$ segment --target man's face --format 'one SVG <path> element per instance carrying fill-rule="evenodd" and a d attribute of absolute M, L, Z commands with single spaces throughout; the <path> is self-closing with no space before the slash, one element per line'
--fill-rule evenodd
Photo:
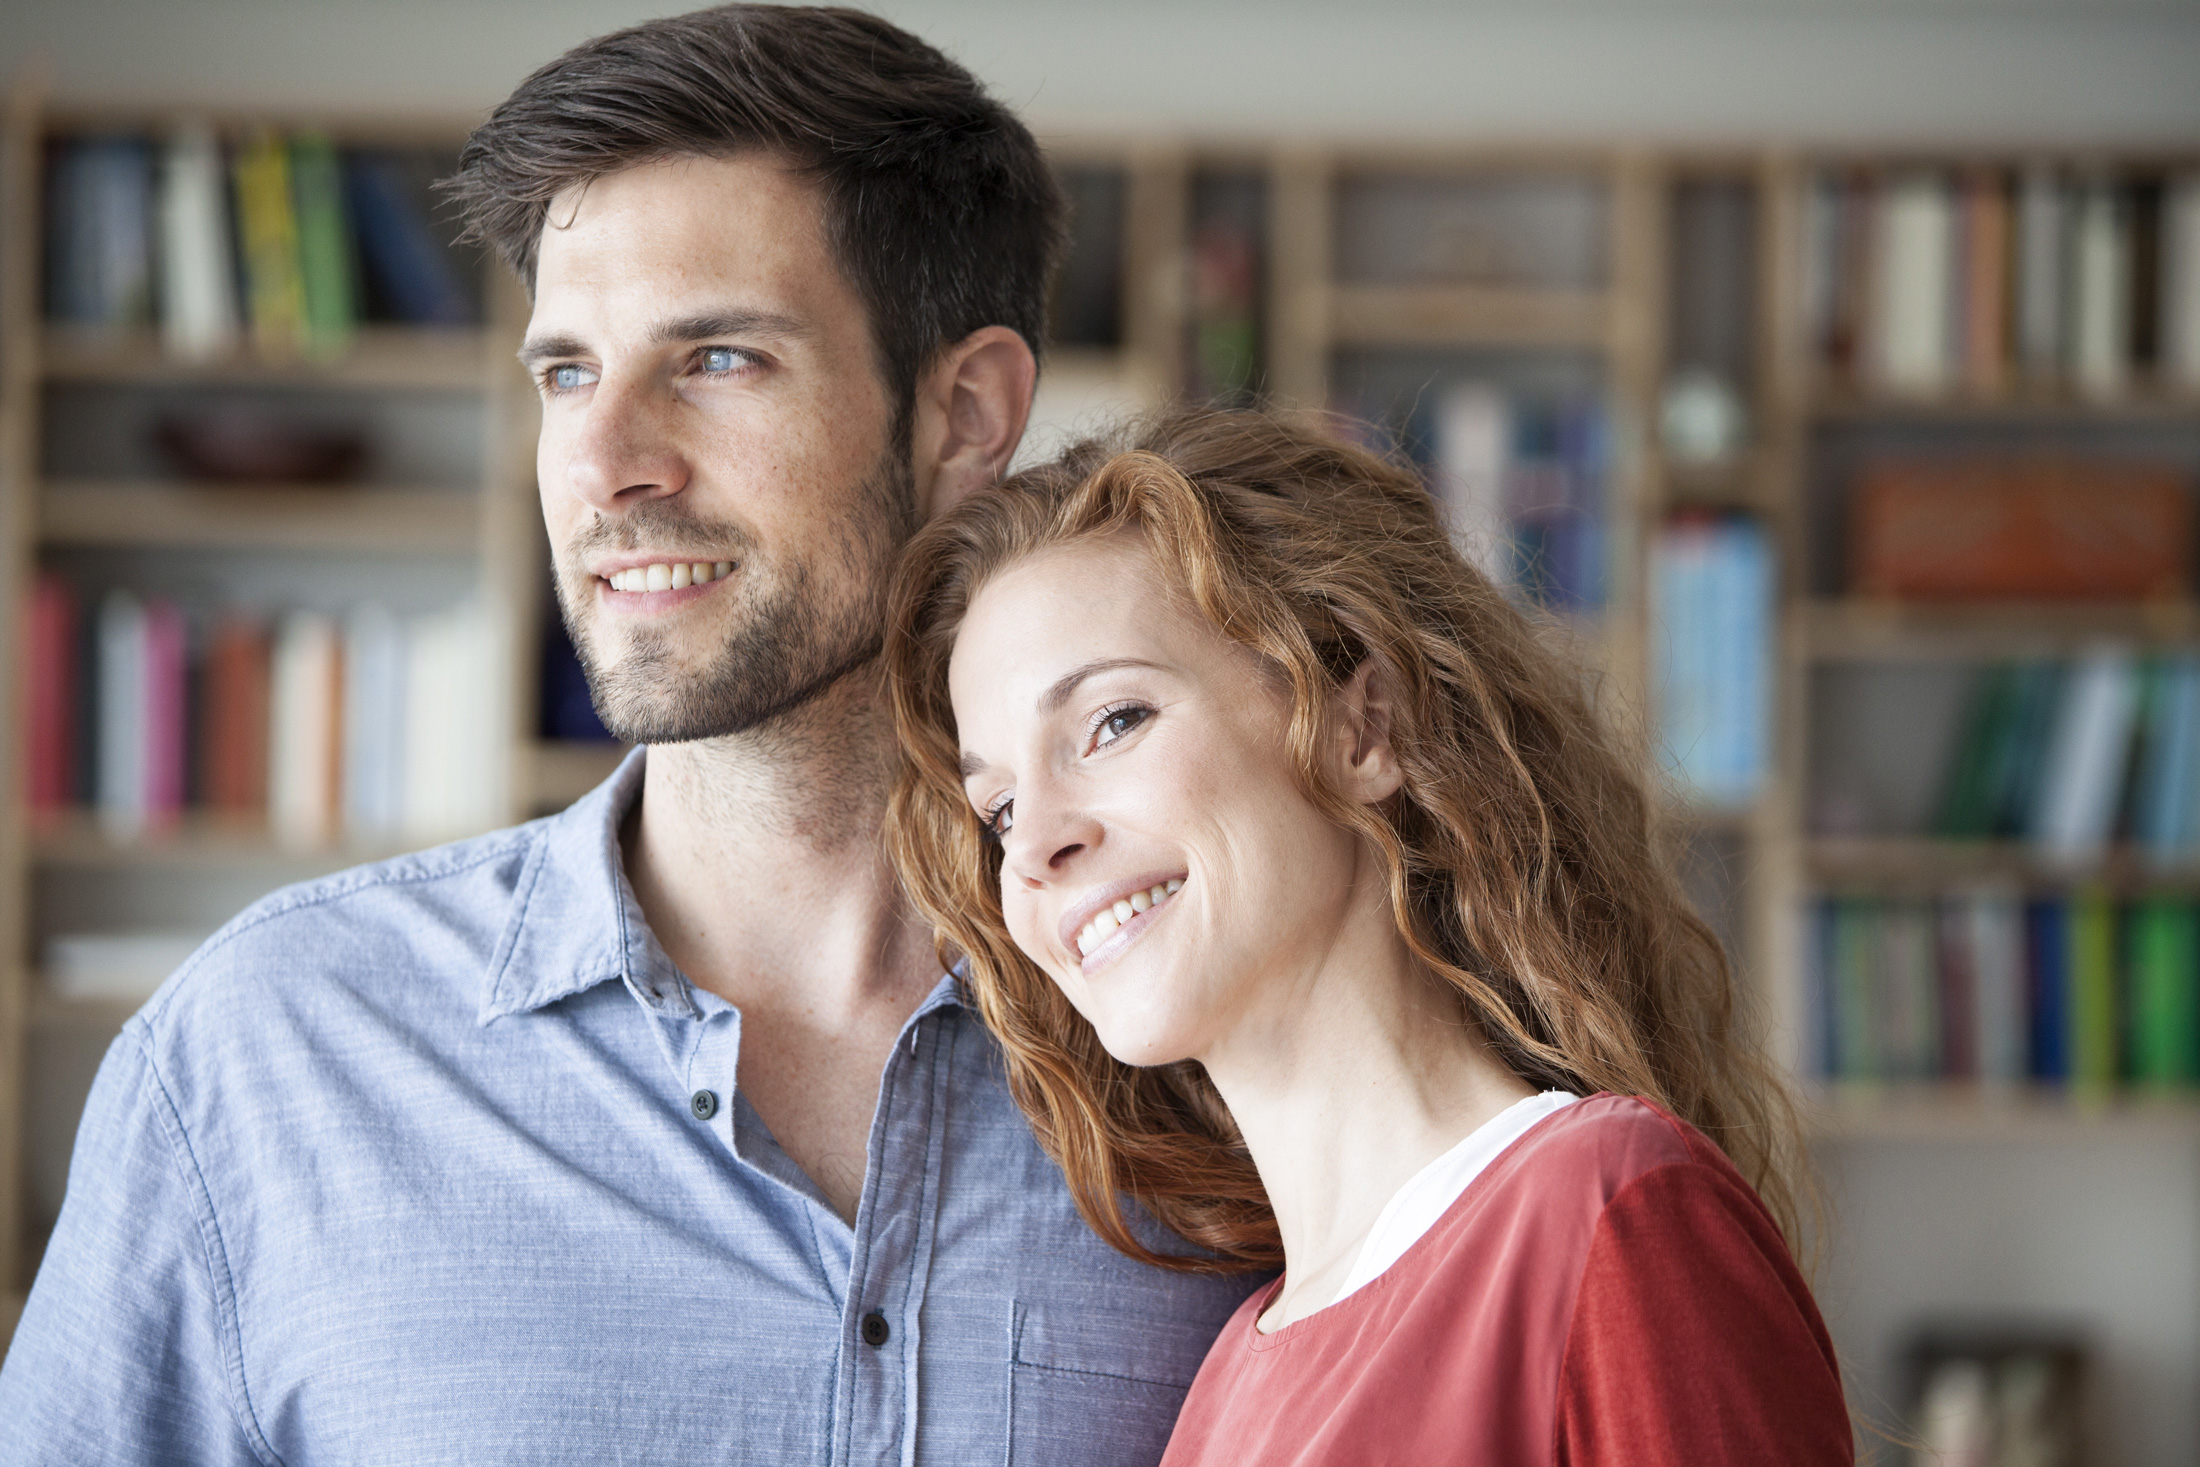
<path fill-rule="evenodd" d="M 543 397 L 538 477 L 561 603 L 607 727 L 632 742 L 671 742 L 743 731 L 795 707 L 877 653 L 887 567 L 915 523 L 906 444 L 892 441 L 896 412 L 881 377 L 865 308 L 829 254 L 819 197 L 811 183 L 766 156 L 650 163 L 600 178 L 553 201 L 541 243 L 533 313 L 523 354 Z"/>

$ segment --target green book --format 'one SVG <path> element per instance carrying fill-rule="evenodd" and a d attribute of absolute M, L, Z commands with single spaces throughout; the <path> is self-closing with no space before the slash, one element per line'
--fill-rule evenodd
<path fill-rule="evenodd" d="M 2129 949 L 2130 1054 L 2132 1078 L 2144 1085 L 2181 1085 L 2200 1080 L 2200 915 L 2189 902 L 2158 897 L 2141 903 L 2133 913 Z"/>
<path fill-rule="evenodd" d="M 1871 1080 L 1882 1076 L 1879 1034 L 1882 1004 L 1877 979 L 1881 958 L 1880 903 L 1866 899 L 1844 898 L 1835 903 L 1831 969 L 1835 1036 L 1833 1074 L 1840 1080 Z"/>
<path fill-rule="evenodd" d="M 295 207 L 298 255 L 304 302 L 304 343 L 310 351 L 326 354 L 342 350 L 356 324 L 355 269 L 344 203 L 341 165 L 335 147 L 323 133 L 302 133 L 292 140 L 289 151 L 291 186 Z"/>
<path fill-rule="evenodd" d="M 278 355 L 295 350 L 303 333 L 305 309 L 300 271 L 296 213 L 293 206 L 288 152 L 274 134 L 261 132 L 238 154 L 233 167 L 241 252 L 244 263 L 250 321 L 255 344 L 264 352 Z"/>
<path fill-rule="evenodd" d="M 1996 737 L 1990 772 L 1993 810 L 1992 835 L 2021 839 L 2031 827 L 2032 807 L 2037 799 L 2061 691 L 2061 668 L 2050 662 L 2027 662 L 2014 666 L 2010 715 L 2003 734 Z"/>
<path fill-rule="evenodd" d="M 2017 669 L 2009 664 L 1995 664 L 1980 671 L 1944 787 L 1934 834 L 1945 839 L 1982 840 L 1994 834 L 1995 775 L 1998 749 L 2010 739 L 2019 688 Z"/>
<path fill-rule="evenodd" d="M 2079 1087 L 2100 1088 L 2112 1087 L 2118 1076 L 2118 1019 L 2115 909 L 2107 896 L 2096 889 L 2077 893 L 2070 902 L 2068 932 L 2070 1003 L 2070 1079 Z"/>

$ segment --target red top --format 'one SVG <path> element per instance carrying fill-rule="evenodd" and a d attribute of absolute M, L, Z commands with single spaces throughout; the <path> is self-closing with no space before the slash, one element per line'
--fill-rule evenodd
<path fill-rule="evenodd" d="M 1254 1326 L 1281 1282 L 1250 1297 L 1220 1334 L 1190 1390 L 1162 1467 L 1370 1467 L 1379 1463 L 1492 1467 L 1693 1467 L 1852 1464 L 1853 1442 L 1831 1344 L 1807 1287 L 1768 1212 L 1722 1153 L 1694 1129 L 1641 1099 L 1594 1095 L 1545 1118 L 1491 1163 L 1432 1228 L 1385 1273 L 1337 1303 L 1265 1337 Z"/>

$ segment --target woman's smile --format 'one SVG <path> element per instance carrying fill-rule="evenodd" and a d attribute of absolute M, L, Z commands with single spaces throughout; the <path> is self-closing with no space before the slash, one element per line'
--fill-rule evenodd
<path fill-rule="evenodd" d="M 1143 879 L 1091 897 L 1071 908 L 1059 925 L 1067 932 L 1076 923 L 1068 942 L 1080 954 L 1082 971 L 1090 975 L 1148 930 L 1159 911 L 1171 901 L 1186 883 L 1182 875 L 1149 882 Z"/>

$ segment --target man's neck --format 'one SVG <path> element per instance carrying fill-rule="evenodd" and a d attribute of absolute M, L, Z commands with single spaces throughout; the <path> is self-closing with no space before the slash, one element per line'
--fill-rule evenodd
<path fill-rule="evenodd" d="M 669 957 L 695 985 L 727 999 L 743 1013 L 739 1087 L 790 1156 L 812 1176 L 845 1218 L 852 1218 L 864 1171 L 864 1146 L 882 1068 L 899 1030 L 939 977 L 929 934 L 908 910 L 883 849 L 880 830 L 890 769 L 890 734 L 872 670 L 866 668 L 765 730 L 713 740 L 651 747 L 640 801 L 623 837 L 626 871 L 650 927 Z"/>

